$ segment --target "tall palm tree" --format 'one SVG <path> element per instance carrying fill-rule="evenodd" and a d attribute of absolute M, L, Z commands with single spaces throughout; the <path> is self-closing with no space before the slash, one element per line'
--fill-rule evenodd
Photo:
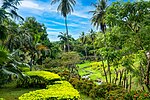
<path fill-rule="evenodd" d="M 95 9 L 94 11 L 90 11 L 90 13 L 93 13 L 93 17 L 91 18 L 91 22 L 93 25 L 94 26 L 98 29 L 100 27 L 101 30 L 104 34 L 106 29 L 105 18 L 106 13 L 107 3 L 106 5 L 107 0 L 99 0 L 97 1 L 99 2 L 92 5 L 96 8 Z"/>
<path fill-rule="evenodd" d="M 0 10 L 0 14 L 5 14 L 2 16 L 4 16 L 8 17 L 5 15 L 8 15 L 13 18 L 18 18 L 19 20 L 19 18 L 23 20 L 23 18 L 19 15 L 18 14 L 16 11 L 18 9 L 17 6 L 20 5 L 20 1 L 22 0 L 2 0 L 2 6 L 0 8 L 1 12 Z M 3 10 L 8 10 L 4 13 L 5 12 L 2 13 L 1 11 Z"/>
<path fill-rule="evenodd" d="M 86 60 L 88 55 L 87 52 L 87 42 L 86 44 L 87 40 L 87 37 L 84 32 L 82 32 L 80 38 L 81 44 L 84 48 L 85 56 Z"/>
<path fill-rule="evenodd" d="M 64 17 L 65 21 L 66 30 L 67 38 L 67 43 L 68 51 L 70 51 L 69 42 L 69 38 L 68 40 L 69 37 L 68 32 L 67 19 L 67 15 L 72 12 L 73 12 L 73 8 L 72 5 L 73 7 L 76 3 L 76 1 L 74 0 L 52 0 L 51 3 L 51 5 L 56 4 L 54 3 L 60 2 L 60 3 L 57 9 L 58 12 L 61 12 L 61 15 Z"/>
<path fill-rule="evenodd" d="M 93 48 L 94 50 L 93 49 L 95 59 L 96 61 L 96 52 L 95 43 L 94 45 L 96 38 L 96 34 L 94 30 L 92 29 L 89 31 L 90 35 L 89 33 L 91 42 L 92 46 L 93 44 Z"/>
<path fill-rule="evenodd" d="M 67 41 L 67 37 L 65 33 L 59 32 L 62 34 L 57 36 L 59 37 L 57 38 L 60 38 L 61 45 L 62 43 L 63 45 L 64 52 L 66 52 L 66 47 Z"/>
<path fill-rule="evenodd" d="M 96 8 L 95 9 L 94 11 L 90 11 L 90 13 L 93 13 L 93 17 L 91 18 L 91 22 L 93 25 L 94 26 L 98 29 L 99 27 L 104 34 L 104 43 L 106 48 L 108 48 L 106 42 L 106 34 L 105 36 L 106 26 L 105 20 L 107 5 L 107 0 L 98 0 L 98 3 L 92 5 Z M 109 61 L 109 57 L 107 57 L 106 61 L 107 59 L 107 63 L 108 69 L 110 80 L 110 84 L 111 82 L 111 73 Z M 107 76 L 107 74 L 104 67 L 104 61 L 103 63 L 104 58 L 102 57 L 103 60 L 102 60 L 104 72 L 106 78 L 106 82 L 108 83 Z"/>

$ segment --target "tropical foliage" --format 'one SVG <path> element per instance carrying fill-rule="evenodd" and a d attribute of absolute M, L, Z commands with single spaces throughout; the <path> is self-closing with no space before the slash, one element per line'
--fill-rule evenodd
<path fill-rule="evenodd" d="M 47 89 L 38 90 L 24 94 L 18 98 L 20 99 L 18 100 L 29 100 L 27 99 L 34 100 L 44 99 L 51 100 L 60 100 L 64 99 L 69 100 L 79 100 L 80 98 L 79 92 L 73 88 L 69 82 L 65 81 L 58 81 L 53 85 L 51 85 L 47 86 Z"/>
<path fill-rule="evenodd" d="M 23 79 L 19 79 L 17 83 L 17 86 L 20 87 L 46 87 L 46 85 L 54 83 L 56 81 L 60 80 L 60 76 L 56 74 L 50 72 L 42 71 L 32 71 L 28 72 L 25 72 L 26 77 L 27 76 L 29 76 Z"/>
<path fill-rule="evenodd" d="M 48 89 L 43 89 L 24 94 L 18 98 L 21 100 L 36 99 L 61 99 L 78 100 L 80 99 L 79 92 L 95 99 L 105 99 L 109 100 L 120 99 L 131 100 L 135 99 L 144 100 L 148 100 L 150 95 L 150 34 L 149 36 L 150 28 L 150 1 L 146 0 L 139 0 L 131 2 L 121 2 L 119 1 L 110 3 L 106 0 L 99 0 L 91 5 L 94 7 L 89 11 L 92 16 L 91 19 L 91 24 L 96 28 L 92 29 L 87 29 L 87 32 L 82 32 L 79 37 L 75 39 L 69 34 L 67 20 L 69 14 L 73 12 L 73 8 L 76 4 L 76 0 L 51 0 L 51 5 L 58 3 L 57 11 L 61 13 L 65 20 L 65 26 L 66 32 L 62 32 L 58 35 L 59 41 L 51 42 L 48 37 L 47 31 L 45 25 L 40 23 L 33 17 L 28 17 L 24 19 L 17 12 L 17 8 L 20 3 L 20 0 L 3 0 L 2 4 L 0 8 L 0 86 L 3 87 L 10 82 L 18 82 L 15 86 L 22 87 L 46 88 Z M 62 79 L 67 81 L 59 81 Z"/>

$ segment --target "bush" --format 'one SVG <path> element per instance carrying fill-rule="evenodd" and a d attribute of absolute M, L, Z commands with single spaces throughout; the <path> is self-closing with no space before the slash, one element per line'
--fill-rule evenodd
<path fill-rule="evenodd" d="M 30 68 L 26 67 L 21 67 L 23 68 L 19 67 L 19 70 L 21 70 L 21 72 L 26 72 L 30 71 Z"/>
<path fill-rule="evenodd" d="M 97 85 L 93 82 L 89 80 L 81 80 L 83 79 L 79 80 L 78 78 L 71 78 L 69 81 L 74 87 L 75 88 L 80 91 L 80 92 L 89 96 L 93 98 L 94 99 L 98 98 L 98 100 L 104 99 L 109 100 L 112 98 L 116 98 L 114 99 L 122 97 L 122 94 L 124 97 L 125 92 L 126 92 L 124 88 L 120 86 L 118 86 L 114 84 L 105 84 Z"/>
<path fill-rule="evenodd" d="M 20 87 L 40 87 L 44 88 L 47 86 L 45 85 L 52 84 L 56 81 L 60 80 L 60 76 L 56 74 L 50 72 L 44 71 L 31 71 L 29 72 L 25 72 L 25 75 L 30 76 L 23 79 L 19 79 L 18 83 L 17 81 L 17 86 Z"/>
<path fill-rule="evenodd" d="M 133 91 L 126 93 L 126 94 L 124 98 L 126 100 L 135 100 L 133 99 L 138 100 L 150 100 L 150 93 L 145 91 Z"/>
<path fill-rule="evenodd" d="M 60 66 L 61 66 L 60 61 L 60 59 L 54 59 L 46 58 L 44 61 L 45 68 L 54 68 Z"/>
<path fill-rule="evenodd" d="M 78 78 L 71 78 L 69 81 L 74 87 L 75 88 L 84 94 L 85 94 L 89 95 L 89 91 L 95 87 L 96 86 L 92 81 L 88 80 L 81 80 L 83 79 L 79 80 Z"/>
<path fill-rule="evenodd" d="M 113 84 L 103 84 L 99 85 L 93 88 L 89 93 L 89 95 L 93 98 L 104 98 L 108 100 L 112 100 L 112 97 L 116 99 L 117 98 L 121 96 L 123 95 L 121 94 L 125 94 L 126 91 L 125 90 L 123 87 Z"/>
<path fill-rule="evenodd" d="M 116 99 L 120 100 L 124 100 L 124 97 L 126 93 L 126 90 L 123 88 L 119 88 L 117 89 L 116 87 L 116 90 L 112 90 L 106 93 L 105 98 L 108 100 L 118 100 Z M 128 100 L 130 100 L 129 98 Z"/>
<path fill-rule="evenodd" d="M 79 92 L 73 88 L 71 84 L 69 82 L 65 81 L 58 81 L 53 85 L 49 85 L 48 84 L 47 89 L 43 89 L 34 91 L 32 92 L 26 93 L 19 97 L 19 100 L 79 100 L 80 98 Z"/>

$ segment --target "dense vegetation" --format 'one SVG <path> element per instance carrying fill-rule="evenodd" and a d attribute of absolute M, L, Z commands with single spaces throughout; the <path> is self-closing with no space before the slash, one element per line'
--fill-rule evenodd
<path fill-rule="evenodd" d="M 0 87 L 3 87 L 0 91 L 4 91 L 4 90 L 8 84 L 14 84 L 10 87 L 14 87 L 17 91 L 18 88 L 23 90 L 28 87 L 29 93 L 22 92 L 13 99 L 26 100 L 39 100 L 37 99 L 56 100 L 58 99 L 63 100 L 79 100 L 83 98 L 82 95 L 86 96 L 85 100 L 91 99 L 96 100 L 118 100 L 122 99 L 125 100 L 148 100 L 150 97 L 150 35 L 150 2 L 141 0 L 132 2 L 114 2 L 107 6 L 107 0 L 98 0 L 98 2 L 92 5 L 96 9 L 88 12 L 94 16 L 91 19 L 91 24 L 98 29 L 97 30 L 89 29 L 89 33 L 82 32 L 78 39 L 74 39 L 69 33 L 67 23 L 68 14 L 72 12 L 76 2 L 75 0 L 52 0 L 50 4 L 60 3 L 57 9 L 65 19 L 66 33 L 61 32 L 58 37 L 61 41 L 51 42 L 49 41 L 45 25 L 38 22 L 35 17 L 30 17 L 23 19 L 23 17 L 17 14 L 17 7 L 20 3 L 20 0 L 2 0 L 3 4 L 0 8 Z M 7 99 L 5 95 L 0 95 L 0 100 Z M 31 86 L 38 90 L 31 90 L 30 92 Z M 16 22 L 12 20 L 16 18 Z M 81 94 L 80 98 L 79 92 Z"/>

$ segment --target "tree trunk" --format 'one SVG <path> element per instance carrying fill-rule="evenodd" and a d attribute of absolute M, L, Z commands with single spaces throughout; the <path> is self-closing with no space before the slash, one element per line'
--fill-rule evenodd
<path fill-rule="evenodd" d="M 148 59 L 147 65 L 146 78 L 146 86 L 148 90 L 149 92 L 150 90 L 149 84 L 150 82 L 149 76 L 150 70 L 150 60 Z"/>
<path fill-rule="evenodd" d="M 96 57 L 97 59 L 96 55 L 97 57 L 96 52 L 96 51 L 94 43 L 92 43 L 94 46 L 94 55 L 95 61 L 97 61 Z"/>
<path fill-rule="evenodd" d="M 127 91 L 128 87 L 128 77 L 126 80 L 126 87 L 125 85 Z"/>
<path fill-rule="evenodd" d="M 123 82 L 124 89 L 126 86 L 126 69 L 124 72 L 124 76 L 123 78 L 124 84 Z"/>
<path fill-rule="evenodd" d="M 111 72 L 110 68 L 109 57 L 107 60 L 108 71 L 109 75 L 109 80 L 111 84 Z"/>
<path fill-rule="evenodd" d="M 87 59 L 87 48 L 85 44 L 85 49 L 86 61 Z"/>
<path fill-rule="evenodd" d="M 104 73 L 106 79 L 106 83 L 108 83 L 107 75 L 104 64 L 104 61 L 102 59 L 102 65 Z"/>
<path fill-rule="evenodd" d="M 68 28 L 67 23 L 67 17 L 66 15 L 65 20 L 66 31 L 67 37 L 67 45 L 68 53 L 70 51 L 69 40 Z"/>
<path fill-rule="evenodd" d="M 66 44 L 64 44 L 64 52 L 66 52 Z"/>
<path fill-rule="evenodd" d="M 129 91 L 131 91 L 132 83 L 132 76 L 130 74 L 130 81 L 129 85 L 130 83 L 129 87 Z"/>
<path fill-rule="evenodd" d="M 115 82 L 116 85 L 118 78 L 118 73 L 116 69 L 115 70 L 116 75 Z"/>
<path fill-rule="evenodd" d="M 119 85 L 121 85 L 122 79 L 123 71 L 124 70 L 120 71 L 120 76 Z"/>

